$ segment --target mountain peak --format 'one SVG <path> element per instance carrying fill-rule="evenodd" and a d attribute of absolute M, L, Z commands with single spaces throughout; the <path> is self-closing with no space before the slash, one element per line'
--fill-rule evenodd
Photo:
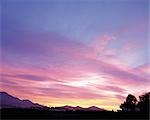
<path fill-rule="evenodd" d="M 92 106 L 86 109 L 88 109 L 94 111 L 103 111 L 105 109 L 98 108 L 100 107 Z"/>
<path fill-rule="evenodd" d="M 36 103 L 33 103 L 29 100 L 21 100 L 18 98 L 12 96 L 5 92 L 0 92 L 1 99 L 0 106 L 3 108 L 44 108 L 45 106 L 40 105 Z"/>
<path fill-rule="evenodd" d="M 0 94 L 9 95 L 7 92 L 2 91 L 1 93 L 0 91 Z"/>
<path fill-rule="evenodd" d="M 83 108 L 79 106 L 74 107 L 72 106 L 67 105 L 60 108 L 64 109 L 62 110 L 70 111 L 68 110 L 74 111 L 78 111 L 76 110 L 83 111 L 103 111 L 105 110 L 95 106 L 92 106 L 87 108 Z"/>

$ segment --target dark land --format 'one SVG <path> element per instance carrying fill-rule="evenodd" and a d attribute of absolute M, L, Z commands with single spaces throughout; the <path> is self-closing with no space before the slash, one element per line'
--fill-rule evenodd
<path fill-rule="evenodd" d="M 5 92 L 0 92 L 0 107 L 1 119 L 11 119 L 15 120 L 15 119 L 19 120 L 28 119 L 29 120 L 34 119 L 36 120 L 41 119 L 39 120 L 46 119 L 58 119 L 62 120 L 69 119 L 74 119 L 76 120 L 83 119 L 94 120 L 92 119 L 105 120 L 121 120 L 119 119 L 128 120 L 132 119 L 137 120 L 149 120 L 149 116 L 150 98 L 150 92 L 144 94 L 140 96 L 139 97 L 139 101 L 137 101 L 136 97 L 133 95 L 129 94 L 126 99 L 120 106 L 121 110 L 119 110 L 116 112 L 107 110 L 93 106 L 87 108 L 83 108 L 79 106 L 74 107 L 66 105 L 67 106 L 55 107 L 49 107 L 41 105 L 37 103 L 33 103 L 32 101 L 28 100 L 21 100 L 17 98 L 12 96 Z"/>
<path fill-rule="evenodd" d="M 11 108 L 4 108 L 6 109 L 1 109 L 1 119 L 34 119 L 113 119 L 111 120 L 118 119 L 132 119 L 139 120 L 137 119 L 144 120 L 149 120 L 149 114 L 138 112 L 134 112 L 126 113 L 122 112 L 104 111 L 51 111 L 47 110 L 31 109 L 12 108 Z"/>

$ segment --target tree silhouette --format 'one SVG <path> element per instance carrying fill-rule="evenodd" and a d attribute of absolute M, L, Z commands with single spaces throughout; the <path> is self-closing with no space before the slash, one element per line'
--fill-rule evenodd
<path fill-rule="evenodd" d="M 150 100 L 150 92 L 148 92 L 140 96 L 139 97 L 139 101 L 137 101 L 136 97 L 133 95 L 129 94 L 126 99 L 126 100 L 122 105 L 121 103 L 120 108 L 123 110 L 121 111 L 128 112 L 138 112 L 136 111 L 140 112 L 147 113 L 149 112 Z"/>
<path fill-rule="evenodd" d="M 135 111 L 136 106 L 137 104 L 137 100 L 135 96 L 130 94 L 129 94 L 126 99 L 126 100 L 122 105 L 121 103 L 120 107 L 122 110 L 123 111 L 129 112 L 134 111 Z"/>
<path fill-rule="evenodd" d="M 150 95 L 150 92 L 144 94 L 140 96 L 139 97 L 139 101 L 137 106 L 138 106 L 141 112 L 143 112 L 148 113 L 149 111 Z"/>

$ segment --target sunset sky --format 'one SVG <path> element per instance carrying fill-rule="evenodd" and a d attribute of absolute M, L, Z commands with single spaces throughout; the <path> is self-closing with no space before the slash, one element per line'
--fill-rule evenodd
<path fill-rule="evenodd" d="M 66 105 L 88 107 L 92 105 L 111 110 L 112 109 L 116 110 L 129 93 L 137 96 L 150 91 L 150 83 L 148 79 L 150 76 L 150 65 L 148 62 L 148 49 L 149 45 L 148 38 L 148 11 L 148 0 L 2 0 L 1 9 L 1 23 L 2 21 L 1 30 L 2 41 L 1 44 L 1 60 L 0 64 L 1 68 L 0 91 L 4 91 L 21 99 L 28 99 L 34 102 L 49 106 L 62 106 Z"/>

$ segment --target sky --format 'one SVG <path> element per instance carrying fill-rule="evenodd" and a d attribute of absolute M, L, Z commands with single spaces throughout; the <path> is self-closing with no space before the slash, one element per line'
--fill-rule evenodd
<path fill-rule="evenodd" d="M 137 97 L 142 94 L 150 91 L 150 83 L 148 79 L 150 72 L 150 67 L 148 54 L 149 40 L 148 28 L 149 22 L 149 4 L 148 0 L 2 0 L 1 3 L 1 46 L 1 60 L 0 64 L 1 68 L 0 90 L 4 91 L 21 99 L 27 99 L 48 106 L 62 106 L 66 105 L 86 107 L 95 106 L 110 110 L 117 110 L 128 94 L 133 94 Z"/>

